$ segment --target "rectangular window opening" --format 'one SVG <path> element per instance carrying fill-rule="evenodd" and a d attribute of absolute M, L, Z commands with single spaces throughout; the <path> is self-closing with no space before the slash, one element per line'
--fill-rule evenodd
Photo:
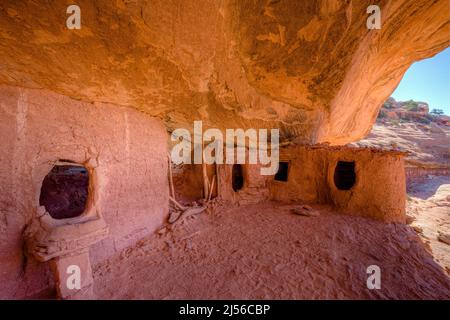
<path fill-rule="evenodd" d="M 277 181 L 280 181 L 287 182 L 288 180 L 289 162 L 279 162 L 279 167 L 274 179 Z"/>

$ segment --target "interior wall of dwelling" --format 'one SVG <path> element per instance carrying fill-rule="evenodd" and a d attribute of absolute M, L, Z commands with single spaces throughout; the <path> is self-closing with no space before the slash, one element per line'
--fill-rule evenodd
<path fill-rule="evenodd" d="M 1 206 L 0 223 L 0 279 L 1 286 L 0 298 L 16 298 L 32 296 L 49 288 L 52 284 L 51 274 L 46 263 L 38 263 L 27 257 L 24 250 L 23 234 L 26 227 L 36 215 L 42 181 L 57 160 L 64 159 L 85 165 L 90 169 L 95 177 L 95 191 L 98 197 L 100 212 L 109 227 L 109 236 L 90 249 L 92 265 L 97 263 L 151 233 L 162 224 L 168 214 L 168 190 L 167 133 L 164 126 L 159 121 L 133 109 L 102 103 L 91 104 L 74 100 L 64 96 L 41 90 L 33 90 L 0 85 L 0 133 L 2 137 L 0 148 L 0 181 L 0 202 Z"/>

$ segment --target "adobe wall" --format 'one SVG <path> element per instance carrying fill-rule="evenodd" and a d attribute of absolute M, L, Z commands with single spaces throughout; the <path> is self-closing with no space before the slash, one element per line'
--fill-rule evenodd
<path fill-rule="evenodd" d="M 404 222 L 405 216 L 406 186 L 403 153 L 364 148 L 313 146 L 293 146 L 280 150 L 280 161 L 289 161 L 289 177 L 287 182 L 274 181 L 270 184 L 272 199 L 283 201 L 299 201 L 309 203 L 315 203 L 332 204 L 337 208 L 352 214 L 373 218 L 389 222 Z M 350 190 L 339 190 L 336 186 L 334 180 L 334 173 L 338 161 L 355 162 L 356 182 Z"/>
<path fill-rule="evenodd" d="M 284 182 L 271 179 L 270 188 L 271 198 L 275 200 L 286 202 L 319 203 L 330 203 L 329 188 L 326 178 L 326 174 L 328 166 L 328 151 L 325 149 L 312 149 L 299 146 L 295 147 L 280 148 L 280 162 L 284 161 L 289 163 L 288 181 Z"/>
<path fill-rule="evenodd" d="M 172 165 L 173 178 L 176 197 L 178 201 L 187 203 L 198 200 L 203 199 L 203 170 L 202 165 L 196 164 L 183 164 L 181 165 Z M 212 180 L 214 175 L 216 175 L 216 165 L 207 165 L 207 174 L 210 184 Z M 212 198 L 215 198 L 217 195 L 217 184 L 213 191 Z"/>
<path fill-rule="evenodd" d="M 280 161 L 289 161 L 289 177 L 287 182 L 276 181 L 272 180 L 270 184 L 272 199 L 282 201 L 298 201 L 308 203 L 332 204 L 337 208 L 348 213 L 377 219 L 389 222 L 404 222 L 405 216 L 406 187 L 403 154 L 396 152 L 391 152 L 372 149 L 344 147 L 309 146 L 291 146 L 280 150 Z M 355 162 L 356 182 L 350 190 L 339 190 L 334 183 L 334 173 L 338 161 Z"/>
<path fill-rule="evenodd" d="M 95 176 L 95 191 L 100 212 L 109 227 L 109 237 L 90 248 L 90 256 L 93 265 L 151 233 L 162 224 L 168 212 L 167 143 L 166 130 L 159 121 L 135 110 L 104 103 L 89 104 L 46 91 L 25 89 L 0 85 L 0 133 L 2 140 L 0 147 L 0 210 L 0 298 L 11 298 L 32 297 L 52 286 L 52 277 L 47 263 L 39 263 L 24 255 L 22 233 L 35 215 L 39 202 L 40 187 L 43 179 L 58 159 L 67 159 L 86 165 Z"/>
<path fill-rule="evenodd" d="M 260 176 L 260 165 L 244 165 L 244 187 L 236 193 L 231 188 L 232 174 L 232 165 L 219 165 L 222 184 L 219 197 L 236 203 L 255 203 L 266 200 L 272 200 L 284 202 L 292 202 L 324 204 L 329 204 L 346 213 L 382 220 L 386 222 L 405 222 L 406 187 L 403 154 L 399 152 L 383 151 L 375 149 L 343 147 L 311 146 L 288 146 L 280 149 L 280 162 L 289 162 L 288 181 L 276 181 L 273 176 Z M 339 190 L 336 186 L 334 180 L 334 173 L 338 161 L 355 162 L 356 181 L 350 190 Z"/>
<path fill-rule="evenodd" d="M 344 149 L 329 153 L 328 180 L 328 184 L 330 187 L 331 201 L 338 208 L 344 210 L 348 213 L 390 222 L 399 222 L 404 223 L 406 218 L 405 206 L 406 204 L 406 183 L 403 154 L 393 152 L 388 152 L 370 149 Z M 336 165 L 338 161 L 355 161 L 356 183 L 350 190 L 338 190 L 333 180 L 334 172 Z"/>
<path fill-rule="evenodd" d="M 244 183 L 242 189 L 236 192 L 232 189 L 232 171 L 233 165 L 218 165 L 219 184 L 219 196 L 223 199 L 241 205 L 258 203 L 266 200 L 270 200 L 270 182 L 273 178 L 273 176 L 262 176 L 260 173 L 260 165 L 252 164 L 254 165 L 246 164 L 242 164 Z"/>

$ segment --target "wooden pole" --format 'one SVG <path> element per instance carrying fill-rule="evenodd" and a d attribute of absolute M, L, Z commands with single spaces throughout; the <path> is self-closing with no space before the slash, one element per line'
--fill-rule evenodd
<path fill-rule="evenodd" d="M 176 200 L 174 188 L 173 177 L 171 163 L 171 157 L 169 153 L 168 154 L 168 166 L 169 178 L 169 182 L 171 195 L 175 201 L 175 198 Z"/>
<path fill-rule="evenodd" d="M 204 199 L 206 200 L 208 199 L 209 191 L 209 184 L 207 172 L 207 167 L 205 161 L 205 156 L 203 150 L 202 152 L 202 169 L 203 179 L 204 195 Z"/>
<path fill-rule="evenodd" d="M 216 163 L 215 166 L 216 181 L 217 187 L 217 197 L 220 197 L 220 185 L 219 168 L 219 164 Z"/>
<path fill-rule="evenodd" d="M 216 175 L 214 175 L 212 179 L 210 190 L 209 196 L 208 198 L 208 202 L 210 201 L 214 190 L 214 186 L 216 178 Z"/>

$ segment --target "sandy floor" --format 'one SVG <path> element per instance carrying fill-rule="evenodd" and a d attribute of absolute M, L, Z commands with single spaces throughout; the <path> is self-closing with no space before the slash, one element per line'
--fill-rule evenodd
<path fill-rule="evenodd" d="M 319 217 L 304 217 L 290 213 L 292 206 L 273 203 L 263 203 L 235 208 L 220 208 L 214 213 L 208 212 L 190 218 L 164 234 L 156 235 L 142 241 L 136 246 L 94 268 L 95 290 L 98 298 L 161 299 L 341 299 L 433 298 L 450 299 L 450 279 L 429 253 L 415 231 L 407 225 L 382 223 L 376 221 L 333 213 L 328 207 L 313 206 L 321 212 Z M 374 263 L 381 268 L 381 290 L 369 290 L 366 286 L 366 268 Z"/>

